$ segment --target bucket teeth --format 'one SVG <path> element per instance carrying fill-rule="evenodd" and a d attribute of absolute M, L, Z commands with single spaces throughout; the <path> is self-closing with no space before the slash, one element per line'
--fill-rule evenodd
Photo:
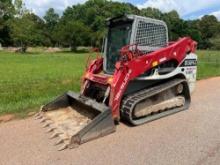
<path fill-rule="evenodd" d="M 56 129 L 55 127 L 51 127 L 46 131 L 47 133 L 51 132 Z"/>
<path fill-rule="evenodd" d="M 40 112 L 36 113 L 34 116 L 35 118 L 39 116 L 40 114 Z"/>
<path fill-rule="evenodd" d="M 47 119 L 44 117 L 42 117 L 40 121 L 40 123 L 42 123 L 46 121 Z"/>
<path fill-rule="evenodd" d="M 36 116 L 35 119 L 37 120 L 42 118 L 44 117 L 40 114 Z"/>
<path fill-rule="evenodd" d="M 49 126 L 50 124 L 51 123 L 46 123 L 41 127 L 44 128 L 45 128 Z"/>
<path fill-rule="evenodd" d="M 58 145 L 65 142 L 64 141 L 63 139 L 59 139 L 58 141 L 54 143 L 54 145 Z"/>
<path fill-rule="evenodd" d="M 58 151 L 61 151 L 68 148 L 68 146 L 69 145 L 66 144 L 62 145 L 59 149 L 58 147 Z"/>
<path fill-rule="evenodd" d="M 46 121 L 44 125 L 41 127 L 45 128 L 48 127 L 52 124 L 52 121 L 48 121 L 50 120 Z"/>
<path fill-rule="evenodd" d="M 50 136 L 50 139 L 52 139 L 59 136 L 61 133 L 55 132 Z"/>

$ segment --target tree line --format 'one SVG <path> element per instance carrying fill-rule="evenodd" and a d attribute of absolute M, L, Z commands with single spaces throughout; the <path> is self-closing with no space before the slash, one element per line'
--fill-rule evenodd
<path fill-rule="evenodd" d="M 76 50 L 77 46 L 90 46 L 101 47 L 103 38 L 106 34 L 106 19 L 108 18 L 126 14 L 134 14 L 153 18 L 162 20 L 166 22 L 169 30 L 169 36 L 170 40 L 174 40 L 184 36 L 190 36 L 198 42 L 198 47 L 201 49 L 216 49 L 220 50 L 220 23 L 214 15 L 204 15 L 201 19 L 191 20 L 182 20 L 176 10 L 165 13 L 162 12 L 158 9 L 148 7 L 148 8 L 139 9 L 135 6 L 129 3 L 125 3 L 102 0 L 89 0 L 83 4 L 74 5 L 66 8 L 61 16 L 55 12 L 53 8 L 48 9 L 48 10 L 42 18 L 36 15 L 26 8 L 22 0 L 1 0 L 0 5 L 0 43 L 4 46 L 18 46 L 22 47 L 24 52 L 28 46 L 49 46 L 53 47 L 55 46 L 70 47 L 72 51 Z"/>

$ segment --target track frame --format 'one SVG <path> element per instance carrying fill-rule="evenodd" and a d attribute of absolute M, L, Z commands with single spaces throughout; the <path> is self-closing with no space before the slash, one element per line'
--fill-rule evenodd
<path fill-rule="evenodd" d="M 173 80 L 170 80 L 160 85 L 155 85 L 157 86 L 147 89 L 143 90 L 134 94 L 132 94 L 124 98 L 122 102 L 121 111 L 121 115 L 122 119 L 124 119 L 128 121 L 133 125 L 139 125 L 158 119 L 175 113 L 188 109 L 191 101 L 190 92 L 188 84 L 186 80 L 184 79 L 177 78 Z M 175 108 L 168 110 L 142 118 L 138 119 L 134 119 L 132 115 L 135 105 L 143 100 L 153 96 L 171 88 L 178 85 L 179 84 L 183 84 L 184 87 L 183 94 L 185 98 L 185 102 L 184 106 Z"/>

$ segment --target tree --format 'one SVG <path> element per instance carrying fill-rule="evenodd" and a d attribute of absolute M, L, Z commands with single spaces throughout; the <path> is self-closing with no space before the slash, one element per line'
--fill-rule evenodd
<path fill-rule="evenodd" d="M 177 11 L 173 10 L 171 11 L 163 14 L 162 19 L 163 20 L 165 21 L 168 27 L 169 35 L 170 40 L 175 40 L 179 38 L 180 37 L 184 36 L 185 32 L 183 31 L 187 28 L 186 25 L 182 19 L 180 19 L 179 14 L 178 15 Z"/>
<path fill-rule="evenodd" d="M 162 19 L 163 14 L 162 13 L 159 9 L 154 9 L 156 8 L 147 7 L 149 8 L 145 8 L 140 11 L 140 13 L 142 16 L 158 19 Z"/>
<path fill-rule="evenodd" d="M 59 21 L 59 15 L 56 13 L 55 12 L 53 8 L 52 8 L 48 9 L 48 10 L 43 18 L 44 18 L 46 26 L 45 24 L 45 31 L 44 33 L 47 38 L 49 38 L 50 42 L 49 46 L 51 43 L 54 46 L 56 44 L 56 40 L 53 34 L 54 34 L 54 32 L 55 28 Z"/>
<path fill-rule="evenodd" d="M 21 17 L 25 14 L 29 13 L 29 10 L 27 9 L 26 8 L 23 0 L 14 0 L 14 5 L 15 13 L 16 17 Z"/>
<path fill-rule="evenodd" d="M 218 21 L 216 17 L 211 15 L 206 15 L 204 16 L 203 16 L 199 22 L 199 29 L 202 35 L 202 41 L 200 43 L 201 47 L 205 49 L 210 48 L 212 47 L 212 43 L 210 42 L 210 38 L 214 37 L 218 32 Z"/>
<path fill-rule="evenodd" d="M 120 16 L 124 14 L 139 14 L 139 9 L 131 4 L 129 3 L 122 3 L 104 0 L 88 0 L 87 2 L 83 4 L 73 5 L 72 7 L 68 7 L 64 12 L 62 17 L 61 20 L 65 20 L 65 22 L 73 20 L 76 21 L 80 21 L 92 31 L 91 40 L 91 45 L 100 47 L 100 42 L 101 44 L 103 38 L 106 33 L 106 19 L 110 17 Z"/>
<path fill-rule="evenodd" d="M 205 38 L 210 38 L 212 37 L 217 33 L 218 29 L 218 21 L 216 17 L 212 15 L 206 15 L 202 17 L 200 22 L 199 23 L 199 27 L 202 34 L 202 37 Z"/>
<path fill-rule="evenodd" d="M 73 21 L 64 22 L 60 22 L 56 28 L 55 34 L 58 41 L 59 41 L 65 46 L 69 46 L 71 49 L 71 51 L 76 51 L 77 46 L 85 45 L 85 46 L 89 44 L 90 42 L 90 36 L 91 32 L 90 29 L 81 22 L 80 21 L 76 21 L 72 20 Z"/>
<path fill-rule="evenodd" d="M 191 37 L 193 40 L 197 41 L 198 44 L 199 42 L 198 48 L 202 48 L 201 46 L 203 45 L 199 44 L 202 42 L 202 35 L 199 29 L 199 24 L 198 24 L 200 20 L 198 19 L 196 20 L 191 20 L 185 21 L 187 25 L 186 26 L 186 30 L 185 28 L 186 34 L 186 35 Z"/>
<path fill-rule="evenodd" d="M 46 22 L 46 24 L 49 30 L 53 30 L 54 28 L 57 24 L 59 20 L 59 15 L 56 13 L 55 12 L 53 8 L 50 8 L 46 13 L 44 17 L 43 17 Z"/>
<path fill-rule="evenodd" d="M 216 35 L 218 36 L 213 37 L 210 39 L 211 47 L 212 49 L 216 50 L 220 50 L 220 34 Z"/>
<path fill-rule="evenodd" d="M 41 45 L 43 41 L 42 29 L 43 21 L 37 16 L 32 13 L 27 13 L 29 14 L 25 14 L 21 17 L 17 18 L 15 18 L 9 22 L 10 30 L 11 28 L 11 32 L 10 34 L 13 39 L 14 43 L 22 47 L 22 52 L 25 52 L 27 48 L 27 46 L 36 45 Z"/>
<path fill-rule="evenodd" d="M 0 3 L 0 24 L 1 22 L 0 27 L 1 28 L 3 24 L 2 23 L 2 22 L 7 20 L 13 17 L 13 13 L 14 9 L 12 2 L 12 0 L 1 0 Z"/>
<path fill-rule="evenodd" d="M 101 44 L 107 31 L 106 26 L 106 19 L 112 17 L 120 16 L 124 14 L 134 14 L 166 21 L 168 27 L 170 40 L 174 40 L 184 36 L 190 36 L 198 42 L 198 47 L 202 49 L 219 48 L 216 44 L 220 35 L 220 24 L 215 16 L 205 16 L 200 19 L 194 20 L 185 20 L 181 19 L 178 13 L 174 10 L 167 13 L 163 13 L 158 9 L 148 7 L 140 10 L 130 3 L 123 3 L 106 0 L 89 0 L 84 3 L 71 6 L 66 8 L 61 17 L 52 8 L 47 11 L 44 17 L 44 21 L 35 15 L 30 13 L 25 7 L 23 0 L 0 0 L 0 41 L 4 46 L 9 45 L 38 45 L 55 46 L 58 42 L 63 46 L 69 46 L 73 49 L 76 49 L 76 46 L 80 45 L 101 47 Z"/>
<path fill-rule="evenodd" d="M 11 39 L 9 35 L 9 28 L 7 24 L 7 21 L 13 18 L 14 8 L 13 3 L 12 5 L 12 0 L 1 0 L 0 3 L 0 37 L 1 35 L 0 39 L 0 43 L 3 43 L 1 44 L 6 45 L 11 44 Z"/>

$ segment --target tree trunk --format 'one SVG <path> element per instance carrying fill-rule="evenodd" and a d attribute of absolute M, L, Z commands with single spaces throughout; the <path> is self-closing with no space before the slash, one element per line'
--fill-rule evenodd
<path fill-rule="evenodd" d="M 27 47 L 27 45 L 22 45 L 21 52 L 22 53 L 26 53 Z"/>
<path fill-rule="evenodd" d="M 20 48 L 15 52 L 26 53 L 27 48 L 27 44 L 26 44 L 21 41 L 20 46 L 22 47 Z"/>
<path fill-rule="evenodd" d="M 71 52 L 76 52 L 77 48 L 78 47 L 74 44 L 72 43 L 71 42 L 70 47 Z"/>

